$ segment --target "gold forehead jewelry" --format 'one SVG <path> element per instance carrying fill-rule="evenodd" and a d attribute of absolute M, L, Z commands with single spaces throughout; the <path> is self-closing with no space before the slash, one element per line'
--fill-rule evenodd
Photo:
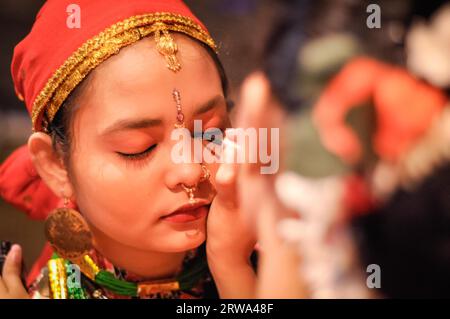
<path fill-rule="evenodd" d="M 180 92 L 176 89 L 174 89 L 172 94 L 173 96 L 173 98 L 176 104 L 177 111 L 177 115 L 176 119 L 177 121 L 175 125 L 174 123 L 175 128 L 184 128 L 185 126 L 184 119 L 184 115 L 182 111 L 181 102 L 181 97 Z"/>
<path fill-rule="evenodd" d="M 174 41 L 167 28 L 166 23 L 158 22 L 154 24 L 157 29 L 154 34 L 155 41 L 157 45 L 157 49 L 160 54 L 164 56 L 168 67 L 172 72 L 177 72 L 181 69 L 181 65 L 178 60 L 176 54 L 178 51 L 178 46 Z"/>

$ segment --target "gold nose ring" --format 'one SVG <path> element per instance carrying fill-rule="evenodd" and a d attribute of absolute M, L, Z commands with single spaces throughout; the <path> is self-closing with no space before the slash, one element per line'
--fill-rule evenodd
<path fill-rule="evenodd" d="M 201 176 L 200 182 L 202 182 L 208 180 L 209 180 L 211 174 L 210 173 L 210 172 L 206 166 L 207 165 L 201 164 L 201 166 L 203 173 L 202 178 Z"/>
<path fill-rule="evenodd" d="M 194 197 L 194 192 L 196 191 L 196 187 L 195 186 L 189 187 L 184 184 L 182 184 L 182 186 L 184 190 L 188 195 L 189 196 L 189 200 L 191 203 L 195 202 Z"/>

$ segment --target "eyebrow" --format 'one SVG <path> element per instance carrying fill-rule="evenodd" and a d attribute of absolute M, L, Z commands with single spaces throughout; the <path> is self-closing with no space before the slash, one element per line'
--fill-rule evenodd
<path fill-rule="evenodd" d="M 225 98 L 221 95 L 216 95 L 216 96 L 205 103 L 199 107 L 198 108 L 194 113 L 193 115 L 196 116 L 205 113 L 218 106 L 222 100 L 225 104 Z"/>
<path fill-rule="evenodd" d="M 118 131 L 129 130 L 133 130 L 147 128 L 159 125 L 163 124 L 161 123 L 163 122 L 159 119 L 124 119 L 116 122 L 104 130 L 101 134 L 102 136 L 107 135 Z"/>
<path fill-rule="evenodd" d="M 134 130 L 147 128 L 157 126 L 162 124 L 162 119 L 135 119 L 131 118 L 129 119 L 125 119 L 119 120 L 102 131 L 101 135 L 104 136 L 116 132 L 126 130 Z M 222 100 L 225 102 L 225 98 L 221 95 L 218 95 L 208 101 L 197 108 L 193 115 L 196 116 L 203 114 L 218 106 Z"/>

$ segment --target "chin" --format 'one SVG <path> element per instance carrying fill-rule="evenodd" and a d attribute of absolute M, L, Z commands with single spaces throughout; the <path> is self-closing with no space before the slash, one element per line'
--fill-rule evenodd
<path fill-rule="evenodd" d="M 186 232 L 176 232 L 164 241 L 158 248 L 158 250 L 166 252 L 183 252 L 194 249 L 198 247 L 204 243 L 206 239 L 206 235 L 204 230 L 200 230 L 197 234 L 190 234 L 186 235 Z"/>

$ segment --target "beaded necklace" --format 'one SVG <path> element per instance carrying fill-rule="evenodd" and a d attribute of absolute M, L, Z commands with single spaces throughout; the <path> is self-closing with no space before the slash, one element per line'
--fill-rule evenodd
<path fill-rule="evenodd" d="M 189 290 L 195 287 L 201 279 L 206 277 L 209 272 L 205 256 L 201 251 L 188 261 L 184 260 L 182 271 L 174 278 L 159 280 L 136 282 L 118 278 L 112 273 L 106 270 L 100 268 L 90 255 L 86 254 L 77 263 L 61 258 L 55 253 L 48 263 L 49 280 L 51 295 L 52 299 L 88 299 L 90 294 L 92 297 L 102 299 L 107 297 L 103 291 L 95 288 L 94 284 L 111 293 L 123 297 L 142 298 L 146 298 L 157 295 L 170 295 L 176 292 Z M 75 276 L 77 269 L 81 271 L 81 276 Z M 86 291 L 86 288 L 90 288 L 91 294 Z M 82 286 L 80 279 L 85 279 Z"/>

